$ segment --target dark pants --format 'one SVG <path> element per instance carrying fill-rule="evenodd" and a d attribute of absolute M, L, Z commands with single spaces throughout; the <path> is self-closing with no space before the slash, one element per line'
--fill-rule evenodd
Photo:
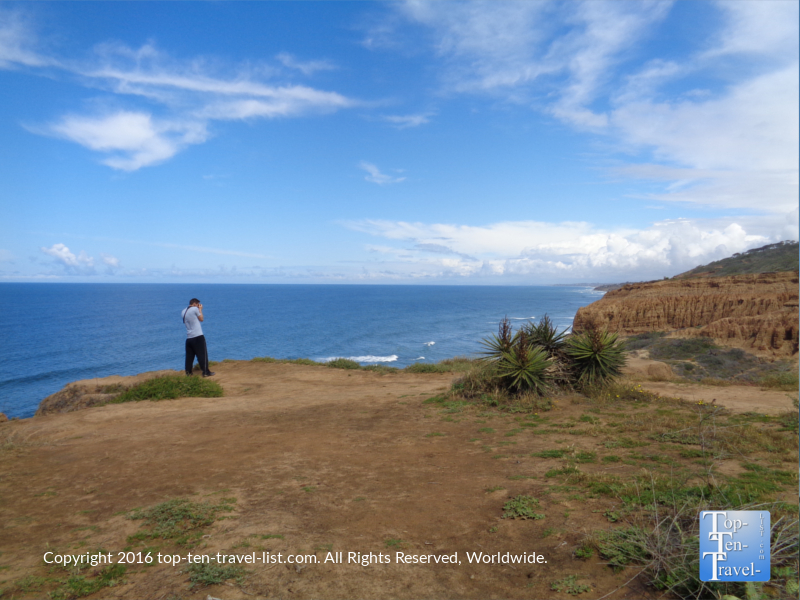
<path fill-rule="evenodd" d="M 192 373 L 195 356 L 196 357 L 203 373 L 209 373 L 206 341 L 204 335 L 195 337 L 186 339 L 186 352 L 185 369 L 187 376 Z"/>

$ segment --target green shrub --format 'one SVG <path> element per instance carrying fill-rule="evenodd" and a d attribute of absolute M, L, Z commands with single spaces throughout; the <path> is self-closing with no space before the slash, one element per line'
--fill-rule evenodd
<path fill-rule="evenodd" d="M 174 399 L 182 397 L 223 397 L 222 387 L 214 381 L 198 377 L 188 377 L 184 375 L 169 375 L 151 379 L 134 386 L 112 399 L 110 403 L 121 403 L 133 401 Z"/>
<path fill-rule="evenodd" d="M 360 369 L 360 365 L 358 362 L 345 358 L 336 358 L 336 359 L 329 361 L 326 363 L 328 367 L 342 369 Z"/>

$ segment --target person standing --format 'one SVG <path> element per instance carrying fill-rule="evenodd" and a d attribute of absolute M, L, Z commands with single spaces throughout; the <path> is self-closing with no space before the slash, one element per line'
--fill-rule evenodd
<path fill-rule="evenodd" d="M 204 377 L 212 376 L 216 373 L 209 371 L 207 347 L 201 324 L 204 320 L 203 311 L 203 306 L 198 299 L 192 298 L 188 307 L 182 311 L 182 317 L 187 331 L 186 348 L 185 371 L 187 376 L 191 376 L 195 357 L 196 356 Z"/>

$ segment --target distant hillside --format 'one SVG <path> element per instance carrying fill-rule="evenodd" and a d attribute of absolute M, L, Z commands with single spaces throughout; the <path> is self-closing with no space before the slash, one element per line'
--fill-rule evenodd
<path fill-rule="evenodd" d="M 677 275 L 672 279 L 685 279 L 701 277 L 717 277 L 746 274 L 756 274 L 774 272 L 798 271 L 800 260 L 800 244 L 795 241 L 784 241 L 750 250 L 743 253 L 736 253 L 731 257 L 700 266 L 681 274 Z"/>

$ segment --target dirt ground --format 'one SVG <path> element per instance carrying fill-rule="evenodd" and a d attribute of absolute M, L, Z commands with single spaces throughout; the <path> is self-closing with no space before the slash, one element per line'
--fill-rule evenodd
<path fill-rule="evenodd" d="M 790 409 L 792 405 L 792 397 L 797 398 L 797 392 L 792 393 L 749 386 L 734 385 L 728 386 L 712 386 L 682 382 L 658 380 L 675 377 L 669 366 L 662 362 L 639 358 L 629 358 L 626 373 L 633 379 L 641 382 L 645 389 L 666 397 L 676 397 L 691 401 L 701 401 L 721 405 L 735 412 L 747 412 L 751 411 L 769 415 L 776 415 Z"/>
<path fill-rule="evenodd" d="M 122 583 L 87 597 L 144 599 L 341 598 L 572 598 L 567 593 L 552 591 L 551 583 L 571 575 L 592 589 L 580 598 L 655 598 L 637 579 L 625 585 L 636 571 L 613 572 L 596 557 L 579 561 L 573 554 L 588 531 L 610 527 L 603 513 L 614 507 L 611 499 L 551 495 L 543 475 L 559 461 L 532 457 L 530 453 L 570 442 L 588 450 L 601 446 L 601 438 L 567 436 L 556 430 L 540 436 L 519 428 L 515 414 L 475 410 L 450 414 L 423 400 L 449 388 L 453 374 L 372 373 L 287 364 L 228 362 L 214 367 L 225 397 L 117 404 L 0 424 L 0 438 L 6 444 L 0 458 L 0 590 L 25 577 L 54 577 L 41 560 L 46 551 L 76 554 L 100 547 L 115 554 L 130 544 L 126 540 L 142 523 L 124 518 L 129 511 L 177 498 L 216 502 L 223 497 L 236 498 L 235 511 L 210 526 L 199 546 L 188 550 L 158 540 L 150 544 L 174 554 L 315 554 L 320 564 L 252 564 L 243 582 L 191 588 L 185 565 L 130 566 Z M 502 519 L 504 502 L 522 493 L 540 498 L 545 520 Z M 542 554 L 547 563 L 519 565 L 468 564 L 466 552 Z M 747 402 L 734 401 L 733 388 L 708 388 L 719 403 L 737 409 L 772 411 L 779 406 L 751 387 Z M 389 554 L 392 563 L 371 565 L 322 563 L 329 552 Z M 462 564 L 395 564 L 396 551 L 416 555 L 457 555 Z M 585 409 L 563 397 L 547 415 L 576 419 Z M 46 597 L 48 587 L 32 585 L 27 596 L 18 589 L 0 597 Z M 591 468 L 618 473 L 626 466 L 602 464 Z"/>

